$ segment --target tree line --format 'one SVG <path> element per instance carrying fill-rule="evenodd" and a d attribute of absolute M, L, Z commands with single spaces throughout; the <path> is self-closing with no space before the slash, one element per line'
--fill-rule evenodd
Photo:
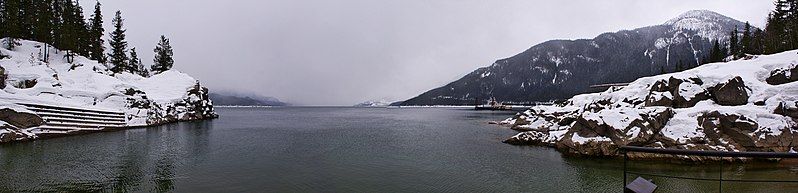
<path fill-rule="evenodd" d="M 798 0 L 775 0 L 775 9 L 768 14 L 766 26 L 763 30 L 753 27 L 747 22 L 746 22 L 741 31 L 736 27 L 730 32 L 730 36 L 728 44 L 721 44 L 717 39 L 713 43 L 713 47 L 709 55 L 705 58 L 703 63 L 720 62 L 731 56 L 734 59 L 744 58 L 747 55 L 772 54 L 790 50 L 798 49 Z"/>
<path fill-rule="evenodd" d="M 83 56 L 106 65 L 114 73 L 127 72 L 144 76 L 155 74 L 171 69 L 174 63 L 173 56 L 173 51 L 168 38 L 162 35 L 154 50 L 156 57 L 148 70 L 141 61 L 135 48 L 129 48 L 126 38 L 124 24 L 121 11 L 116 11 L 112 21 L 113 29 L 108 35 L 108 43 L 110 50 L 106 53 L 105 46 L 102 9 L 100 2 L 97 2 L 89 19 L 85 19 L 83 9 L 77 0 L 0 0 L 0 27 L 0 37 L 5 38 L 1 45 L 10 50 L 20 45 L 18 41 L 21 39 L 37 41 L 43 43 L 44 51 L 42 61 L 46 62 L 50 61 L 47 47 L 51 46 L 64 51 L 64 59 L 69 63 L 74 62 L 74 56 Z"/>

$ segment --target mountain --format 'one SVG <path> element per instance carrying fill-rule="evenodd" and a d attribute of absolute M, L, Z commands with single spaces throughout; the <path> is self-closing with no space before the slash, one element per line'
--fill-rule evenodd
<path fill-rule="evenodd" d="M 255 95 L 242 95 L 238 94 L 216 93 L 210 93 L 209 98 L 213 100 L 215 105 L 230 106 L 287 106 L 290 104 L 280 101 L 279 99 L 271 97 L 266 97 Z"/>
<path fill-rule="evenodd" d="M 354 105 L 356 107 L 385 107 L 389 106 L 394 103 L 387 99 L 382 99 L 378 100 L 371 100 Z"/>
<path fill-rule="evenodd" d="M 613 88 L 603 92 L 578 95 L 564 102 L 547 106 L 536 106 L 502 122 L 521 132 L 505 141 L 510 144 L 551 146 L 566 154 L 594 156 L 622 156 L 617 149 L 621 146 L 633 146 L 657 148 L 741 152 L 753 151 L 768 152 L 794 152 L 798 143 L 798 67 L 795 63 L 798 58 L 798 49 L 772 55 L 748 56 L 743 59 L 722 63 L 712 63 L 681 72 L 640 78 L 626 86 Z M 719 160 L 719 157 L 682 156 L 667 156 L 652 154 L 629 154 L 630 158 L 656 159 L 669 158 L 697 161 L 708 159 Z"/>
<path fill-rule="evenodd" d="M 697 66 L 703 58 L 709 55 L 713 41 L 728 42 L 728 33 L 738 26 L 742 27 L 744 23 L 711 11 L 701 10 L 693 10 L 685 13 L 662 24 L 630 30 L 624 30 L 612 33 L 604 33 L 592 39 L 566 40 L 552 40 L 536 45 L 517 55 L 496 61 L 490 66 L 477 69 L 458 80 L 405 101 L 401 105 L 456 105 L 473 104 L 476 99 L 487 99 L 493 97 L 505 102 L 528 102 L 547 101 L 568 98 L 587 91 L 590 85 L 609 83 L 629 82 L 641 77 L 659 74 L 663 71 L 674 72 L 678 63 L 692 67 Z"/>

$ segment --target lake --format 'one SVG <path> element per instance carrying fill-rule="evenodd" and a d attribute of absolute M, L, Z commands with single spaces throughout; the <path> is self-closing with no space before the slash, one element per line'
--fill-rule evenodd
<path fill-rule="evenodd" d="M 0 146 L 0 192 L 620 192 L 623 178 L 621 161 L 616 159 L 582 158 L 569 158 L 548 147 L 513 146 L 500 142 L 517 133 L 507 128 L 486 123 L 511 117 L 515 112 L 497 112 L 450 108 L 404 108 L 276 107 L 272 108 L 217 108 L 219 119 L 49 139 Z M 766 178 L 798 180 L 797 168 L 784 164 L 729 165 L 724 178 Z M 711 178 L 718 175 L 716 165 L 683 165 L 641 162 L 632 162 L 630 166 L 643 171 Z M 717 192 L 717 182 L 667 180 L 654 178 L 664 192 Z M 790 184 L 762 184 L 724 183 L 724 192 L 757 192 L 793 190 L 798 187 Z"/>

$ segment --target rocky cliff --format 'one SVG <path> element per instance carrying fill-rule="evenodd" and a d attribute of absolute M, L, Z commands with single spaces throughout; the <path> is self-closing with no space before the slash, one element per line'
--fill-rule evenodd
<path fill-rule="evenodd" d="M 707 64 L 687 71 L 641 78 L 624 87 L 614 87 L 604 92 L 578 95 L 562 103 L 551 106 L 537 106 L 502 122 L 522 132 L 504 141 L 510 144 L 551 146 L 566 154 L 590 156 L 618 156 L 618 147 L 624 145 L 663 148 L 700 150 L 790 152 L 798 145 L 798 79 L 791 76 L 798 71 L 798 51 L 789 51 L 783 53 L 761 56 L 750 56 L 737 61 Z M 631 158 L 643 158 L 672 157 L 649 154 L 632 154 Z M 686 156 L 677 159 L 702 160 L 713 158 Z"/>

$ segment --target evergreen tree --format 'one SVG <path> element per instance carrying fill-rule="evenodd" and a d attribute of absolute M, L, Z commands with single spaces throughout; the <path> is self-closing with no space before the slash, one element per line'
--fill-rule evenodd
<path fill-rule="evenodd" d="M 0 27 L 0 38 L 4 37 L 8 37 L 6 35 L 6 31 L 8 28 L 6 21 L 6 11 L 5 7 L 6 5 L 5 1 L 7 0 L 0 0 L 0 26 L 6 26 L 4 27 Z"/>
<path fill-rule="evenodd" d="M 787 42 L 788 37 L 787 30 L 785 23 L 786 18 L 789 16 L 787 8 L 788 8 L 788 2 L 785 0 L 777 0 L 775 4 L 776 6 L 775 10 L 769 14 L 767 20 L 767 24 L 765 28 L 765 42 L 766 40 L 765 49 L 765 54 L 770 54 L 780 52 L 788 49 Z"/>
<path fill-rule="evenodd" d="M 3 11 L 4 9 L 3 18 L 4 23 L 5 21 L 5 26 L 2 28 L 7 28 L 4 31 L 3 37 L 6 37 L 6 41 L 2 43 L 8 49 L 14 49 L 18 44 L 17 38 L 21 38 L 21 27 L 22 23 L 21 12 L 21 6 L 20 1 L 16 0 L 6 0 L 3 4 Z"/>
<path fill-rule="evenodd" d="M 723 48 L 722 47 L 718 40 L 715 40 L 713 44 L 713 47 L 711 52 L 710 53 L 709 63 L 720 62 L 722 62 L 726 56 L 726 50 Z"/>
<path fill-rule="evenodd" d="M 125 39 L 125 29 L 123 29 L 123 20 L 121 15 L 121 11 L 117 11 L 114 18 L 112 21 L 115 30 L 110 33 L 111 40 L 110 38 L 109 43 L 112 51 L 108 55 L 109 61 L 111 65 L 110 70 L 115 73 L 119 73 L 128 68 L 126 63 L 130 60 L 127 55 L 127 43 Z"/>
<path fill-rule="evenodd" d="M 72 27 L 75 38 L 76 36 L 75 43 L 75 48 L 74 52 L 80 55 L 85 56 L 89 56 L 90 46 L 90 34 L 89 29 L 84 17 L 82 8 L 80 5 L 78 0 L 75 0 L 74 4 L 71 8 L 72 14 L 71 13 L 72 19 L 72 23 L 73 27 Z"/>
<path fill-rule="evenodd" d="M 148 71 L 143 64 L 138 56 L 135 48 L 131 48 L 130 55 L 131 59 L 130 57 L 129 67 L 128 71 L 134 74 L 137 74 L 143 77 L 147 77 L 149 76 L 149 72 Z"/>
<path fill-rule="evenodd" d="M 36 41 L 42 42 L 41 50 L 42 54 L 42 59 L 45 63 L 49 61 L 49 45 L 53 40 L 52 34 L 54 26 L 53 25 L 54 20 L 52 11 L 53 1 L 51 0 L 35 0 L 35 6 L 37 10 L 39 10 L 36 14 L 36 19 L 33 32 L 34 30 L 33 36 Z"/>
<path fill-rule="evenodd" d="M 662 66 L 660 68 L 660 74 L 665 74 L 666 72 L 665 68 L 666 67 Z"/>
<path fill-rule="evenodd" d="M 740 46 L 738 38 L 739 31 L 737 30 L 737 26 L 735 26 L 734 30 L 730 33 L 729 46 L 729 53 L 730 55 L 737 56 L 740 50 L 739 48 Z"/>
<path fill-rule="evenodd" d="M 154 50 L 155 54 L 154 63 L 151 67 L 153 75 L 154 74 L 160 73 L 171 69 L 174 63 L 173 56 L 173 51 L 169 39 L 162 35 L 159 42 Z"/>
<path fill-rule="evenodd" d="M 739 54 L 751 54 L 755 51 L 753 51 L 751 26 L 748 21 L 747 23 L 746 21 L 740 44 L 742 52 L 738 53 Z"/>
<path fill-rule="evenodd" d="M 66 52 L 64 56 L 67 62 L 71 63 L 79 49 L 80 40 L 79 36 L 80 36 L 78 27 L 80 22 L 76 21 L 79 19 L 75 14 L 77 13 L 75 6 L 71 0 L 68 0 L 62 3 L 63 7 L 61 11 L 62 22 L 60 29 L 61 36 L 60 38 L 61 44 L 59 48 Z"/>
<path fill-rule="evenodd" d="M 130 59 L 127 66 L 127 69 L 123 70 L 134 74 L 141 74 L 141 72 L 139 70 L 143 69 L 143 63 L 142 65 L 141 60 L 138 56 L 135 47 L 130 49 Z"/>
<path fill-rule="evenodd" d="M 52 5 L 52 16 L 53 20 L 52 25 L 53 27 L 52 32 L 52 36 L 53 40 L 51 43 L 54 47 L 59 48 L 64 48 L 64 36 L 65 32 L 64 21 L 64 0 L 53 0 Z"/>
<path fill-rule="evenodd" d="M 20 8 L 19 12 L 21 20 L 21 25 L 19 25 L 19 36 L 18 38 L 30 40 L 34 38 L 33 35 L 33 27 L 35 24 L 37 11 L 33 0 L 11 0 L 14 1 L 18 1 Z"/>
<path fill-rule="evenodd" d="M 89 41 L 89 58 L 97 61 L 101 63 L 106 63 L 106 58 L 104 54 L 105 49 L 104 44 L 103 36 L 105 32 L 103 26 L 103 17 L 101 11 L 101 5 L 99 1 L 98 1 L 95 6 L 94 12 L 90 20 Z"/>
<path fill-rule="evenodd" d="M 788 50 L 796 49 L 798 46 L 798 0 L 787 0 L 787 7 L 786 16 L 784 20 L 786 28 L 786 34 Z"/>
<path fill-rule="evenodd" d="M 763 54 L 764 52 L 765 38 L 765 34 L 762 30 L 756 29 L 755 29 L 752 36 L 751 50 L 752 50 L 751 54 L 758 55 Z"/>

